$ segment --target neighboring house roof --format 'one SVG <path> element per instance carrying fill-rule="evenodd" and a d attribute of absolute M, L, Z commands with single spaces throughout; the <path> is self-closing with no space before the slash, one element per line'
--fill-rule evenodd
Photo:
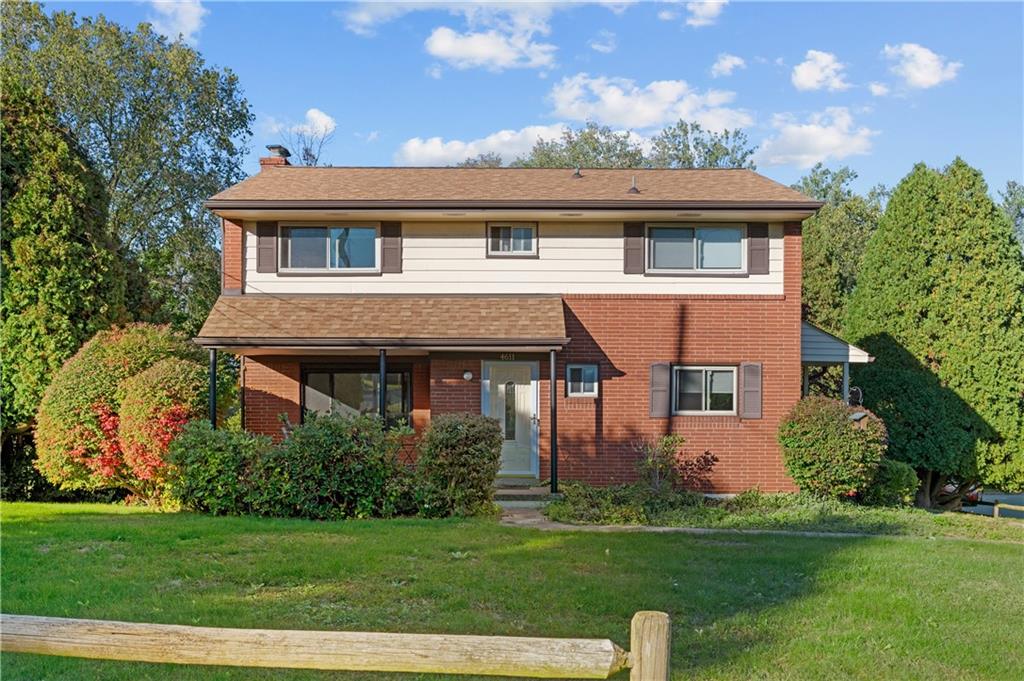
<path fill-rule="evenodd" d="M 805 321 L 801 324 L 801 363 L 821 365 L 847 363 L 866 363 L 871 362 L 875 359 L 865 351 Z"/>
<path fill-rule="evenodd" d="M 563 306 L 559 296 L 393 295 L 289 295 L 248 294 L 220 296 L 195 340 L 206 347 L 336 347 L 340 348 L 389 346 L 398 347 L 433 347 L 560 346 L 566 343 Z"/>
<path fill-rule="evenodd" d="M 747 169 L 583 169 L 578 177 L 572 169 L 370 167 L 321 167 L 271 166 L 210 198 L 207 208 L 256 207 L 466 207 L 634 207 L 638 208 L 677 207 L 706 208 L 751 207 L 816 209 L 822 205 L 792 189 Z M 638 192 L 630 192 L 635 177 Z"/>

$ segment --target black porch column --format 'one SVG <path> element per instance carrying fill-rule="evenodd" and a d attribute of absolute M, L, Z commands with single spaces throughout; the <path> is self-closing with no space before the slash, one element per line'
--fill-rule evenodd
<path fill-rule="evenodd" d="M 209 351 L 209 373 L 208 404 L 210 421 L 213 428 L 216 429 L 217 425 L 217 397 L 216 393 L 217 387 L 217 350 L 212 348 Z"/>
<path fill-rule="evenodd" d="M 379 383 L 378 400 L 379 414 L 386 425 L 386 406 L 387 382 L 386 349 L 379 349 Z"/>
<path fill-rule="evenodd" d="M 549 356 L 550 372 L 550 387 L 549 391 L 550 411 L 550 493 L 558 493 L 558 452 L 557 429 L 557 382 L 556 351 L 552 349 Z"/>

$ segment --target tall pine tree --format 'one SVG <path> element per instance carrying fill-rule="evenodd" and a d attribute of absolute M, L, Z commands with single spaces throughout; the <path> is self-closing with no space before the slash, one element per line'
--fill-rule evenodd
<path fill-rule="evenodd" d="M 978 480 L 1008 490 L 1024 489 L 1024 260 L 1013 238 L 1009 218 L 992 202 L 981 174 L 959 158 L 941 172 L 919 164 L 896 188 L 864 256 L 857 285 L 849 305 L 846 324 L 847 338 L 874 354 L 876 362 L 856 368 L 854 378 L 865 390 L 865 404 L 885 419 L 889 429 L 891 454 L 915 467 L 923 483 L 917 501 L 924 506 L 956 506 L 966 485 Z M 950 482 L 957 486 L 952 493 L 943 490 Z"/>

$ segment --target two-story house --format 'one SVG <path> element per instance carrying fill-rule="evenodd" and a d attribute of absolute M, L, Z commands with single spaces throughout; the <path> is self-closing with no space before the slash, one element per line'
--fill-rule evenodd
<path fill-rule="evenodd" d="M 635 479 L 636 441 L 677 431 L 686 437 L 685 457 L 711 451 L 720 459 L 713 473 L 714 492 L 791 489 L 775 438 L 779 421 L 801 396 L 801 225 L 821 204 L 749 170 L 401 168 L 314 168 L 290 166 L 284 148 L 272 147 L 259 173 L 212 197 L 206 204 L 223 222 L 223 292 L 196 340 L 204 347 L 240 356 L 244 428 L 281 438 L 280 414 L 297 424 L 307 412 L 383 413 L 423 429 L 435 413 L 475 411 L 497 418 L 505 434 L 501 475 L 611 483 Z M 832 354 L 857 362 L 854 349 L 833 338 Z"/>

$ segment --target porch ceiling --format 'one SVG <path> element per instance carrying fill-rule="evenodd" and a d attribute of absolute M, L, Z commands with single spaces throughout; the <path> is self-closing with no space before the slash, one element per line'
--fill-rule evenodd
<path fill-rule="evenodd" d="M 292 351 L 301 349 L 336 350 L 375 348 L 395 349 L 414 348 L 455 350 L 502 349 L 537 350 L 563 346 L 567 343 L 562 302 L 560 296 L 504 296 L 450 295 L 428 296 L 387 295 L 365 296 L 339 295 L 289 295 L 245 294 L 220 297 L 195 340 L 204 347 L 246 350 L 286 349 Z"/>

